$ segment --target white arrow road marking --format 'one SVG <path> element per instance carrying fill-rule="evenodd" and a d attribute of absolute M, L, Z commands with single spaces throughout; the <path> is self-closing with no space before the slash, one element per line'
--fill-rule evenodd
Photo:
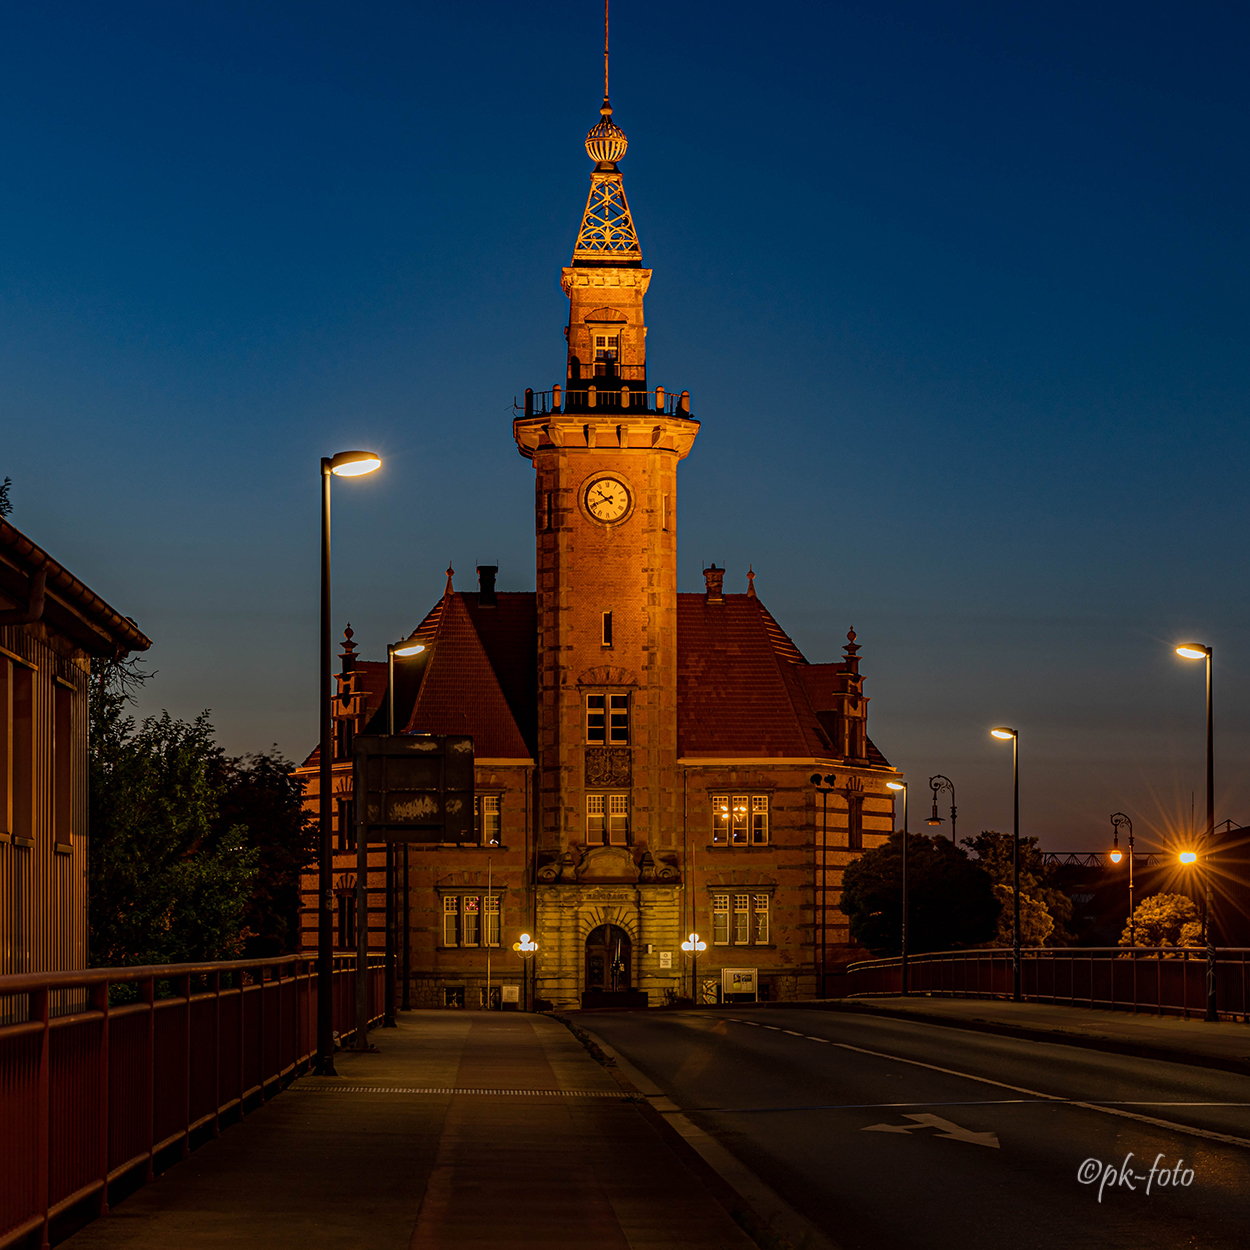
<path fill-rule="evenodd" d="M 964 1128 L 948 1120 L 930 1113 L 908 1114 L 904 1117 L 916 1122 L 910 1125 L 897 1125 L 879 1124 L 864 1127 L 863 1131 L 874 1131 L 909 1134 L 913 1129 L 930 1127 L 940 1131 L 936 1135 L 944 1139 L 965 1141 L 994 1148 L 1001 1148 L 997 1135 L 991 1132 L 978 1133 Z"/>

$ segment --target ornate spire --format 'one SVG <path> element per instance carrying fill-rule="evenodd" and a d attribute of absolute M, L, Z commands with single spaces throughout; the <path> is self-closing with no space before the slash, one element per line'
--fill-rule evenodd
<path fill-rule="evenodd" d="M 354 667 L 355 653 L 357 648 L 353 641 L 354 631 L 349 623 L 344 630 L 344 639 L 340 656 L 342 662 L 341 671 L 345 673 L 352 671 Z"/>
<path fill-rule="evenodd" d="M 605 0 L 604 93 L 600 122 L 588 132 L 585 143 L 588 156 L 597 163 L 591 177 L 591 187 L 573 254 L 573 263 L 603 260 L 641 264 L 641 251 L 617 163 L 625 154 L 628 144 L 626 134 L 613 122 L 608 87 L 608 0 Z"/>
<path fill-rule="evenodd" d="M 446 571 L 447 581 L 445 589 L 444 596 L 448 596 L 454 593 L 453 580 L 454 571 L 449 562 L 449 566 Z"/>
<path fill-rule="evenodd" d="M 747 594 L 749 598 L 757 598 L 754 582 L 756 576 L 753 571 L 753 566 L 749 566 L 747 577 L 748 579 L 748 585 Z"/>

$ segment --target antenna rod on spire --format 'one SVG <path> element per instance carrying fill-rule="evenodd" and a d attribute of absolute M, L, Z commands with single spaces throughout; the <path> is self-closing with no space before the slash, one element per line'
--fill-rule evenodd
<path fill-rule="evenodd" d="M 604 0 L 605 14 L 604 70 L 604 94 L 605 102 L 609 97 L 609 0 Z"/>

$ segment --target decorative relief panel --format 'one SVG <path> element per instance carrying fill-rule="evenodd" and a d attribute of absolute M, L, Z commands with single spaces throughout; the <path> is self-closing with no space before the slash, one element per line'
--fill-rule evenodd
<path fill-rule="evenodd" d="M 585 787 L 590 788 L 628 788 L 631 784 L 631 750 L 627 747 L 586 747 L 585 752 Z"/>

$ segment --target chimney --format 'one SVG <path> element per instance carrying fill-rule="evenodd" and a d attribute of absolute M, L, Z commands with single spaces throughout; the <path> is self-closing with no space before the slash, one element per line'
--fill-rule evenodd
<path fill-rule="evenodd" d="M 714 563 L 708 568 L 704 569 L 706 588 L 706 602 L 710 604 L 715 603 L 723 603 L 723 582 L 725 572 L 724 568 L 718 568 Z"/>
<path fill-rule="evenodd" d="M 479 578 L 479 594 L 478 605 L 482 608 L 497 608 L 497 602 L 495 584 L 499 566 L 493 565 L 478 565 L 477 570 Z"/>

